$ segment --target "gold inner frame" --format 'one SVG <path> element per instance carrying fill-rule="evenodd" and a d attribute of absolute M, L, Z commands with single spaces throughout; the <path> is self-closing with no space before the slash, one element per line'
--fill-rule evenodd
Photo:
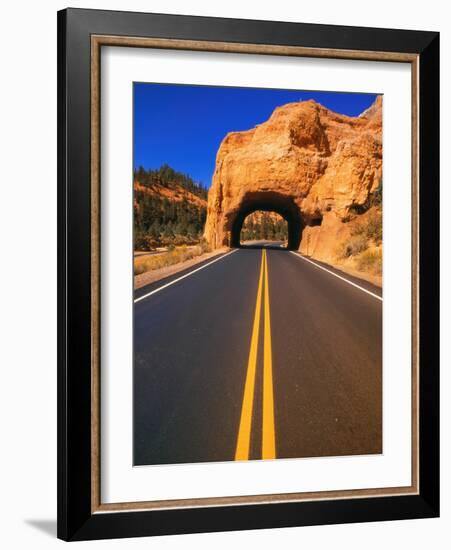
<path fill-rule="evenodd" d="M 255 504 L 286 502 L 302 502 L 316 500 L 412 495 L 419 494 L 419 325 L 418 321 L 419 307 L 418 290 L 419 286 L 418 185 L 419 141 L 418 137 L 419 109 L 418 95 L 419 81 L 419 55 L 393 52 L 383 52 L 352 50 L 339 50 L 285 46 L 134 37 L 101 35 L 91 35 L 91 336 L 91 513 L 101 513 L 122 511 Z M 411 390 L 412 404 L 412 477 L 411 486 L 328 491 L 201 498 L 101 504 L 100 471 L 100 252 L 100 147 L 100 88 L 101 76 L 100 55 L 102 46 L 130 47 L 269 55 L 396 62 L 410 63 L 411 67 L 412 121 L 411 155 L 412 169 L 412 267 L 412 386 Z"/>

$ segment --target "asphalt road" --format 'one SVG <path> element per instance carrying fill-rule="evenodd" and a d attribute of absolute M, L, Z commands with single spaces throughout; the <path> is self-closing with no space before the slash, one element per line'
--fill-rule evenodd
<path fill-rule="evenodd" d="M 137 291 L 135 295 L 134 330 L 134 465 L 369 454 L 382 453 L 382 302 L 379 288 L 278 247 L 255 246 L 240 249 Z"/>

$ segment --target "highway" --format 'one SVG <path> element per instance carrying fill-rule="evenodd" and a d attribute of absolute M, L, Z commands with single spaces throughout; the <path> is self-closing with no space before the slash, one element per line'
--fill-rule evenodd
<path fill-rule="evenodd" d="M 382 452 L 382 296 L 379 288 L 295 253 L 267 243 L 234 250 L 171 277 L 135 291 L 134 316 L 134 465 L 376 454 Z"/>

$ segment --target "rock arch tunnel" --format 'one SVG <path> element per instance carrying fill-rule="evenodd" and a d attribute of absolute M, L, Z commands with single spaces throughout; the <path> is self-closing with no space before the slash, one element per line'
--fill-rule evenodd
<path fill-rule="evenodd" d="M 233 247 L 240 247 L 240 234 L 245 218 L 250 214 L 256 211 L 262 211 L 275 212 L 284 218 L 288 225 L 288 241 L 287 248 L 291 250 L 297 250 L 300 244 L 303 226 L 304 226 L 299 208 L 291 197 L 276 192 L 268 191 L 248 193 L 244 196 L 242 201 L 238 210 L 233 212 L 226 221 L 226 225 L 228 232 L 229 245 Z"/>
<path fill-rule="evenodd" d="M 367 206 L 369 198 L 379 186 L 382 176 L 382 97 L 378 96 L 372 106 L 356 118 L 335 113 L 312 101 L 293 102 L 276 108 L 268 120 L 248 130 L 227 134 L 218 150 L 212 184 L 208 196 L 207 214 L 204 237 L 212 249 L 239 245 L 240 233 L 245 217 L 256 210 L 275 211 L 288 222 L 289 237 L 288 247 L 324 257 L 332 257 L 336 233 L 347 235 L 350 212 Z"/>

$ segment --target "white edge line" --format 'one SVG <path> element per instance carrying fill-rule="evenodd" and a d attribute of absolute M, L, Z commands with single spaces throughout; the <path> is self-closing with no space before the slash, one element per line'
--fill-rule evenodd
<path fill-rule="evenodd" d="M 303 260 L 310 263 L 316 267 L 325 271 L 330 274 L 347 283 L 374 297 L 378 299 L 382 302 L 384 298 L 356 284 L 326 268 L 299 254 L 294 251 L 289 251 L 294 255 Z"/>
<path fill-rule="evenodd" d="M 172 285 L 205 268 L 210 266 L 215 263 L 225 258 L 233 253 L 237 251 L 237 248 L 229 252 L 194 270 L 189 272 L 150 292 L 142 296 L 135 299 L 134 304 Z"/>

